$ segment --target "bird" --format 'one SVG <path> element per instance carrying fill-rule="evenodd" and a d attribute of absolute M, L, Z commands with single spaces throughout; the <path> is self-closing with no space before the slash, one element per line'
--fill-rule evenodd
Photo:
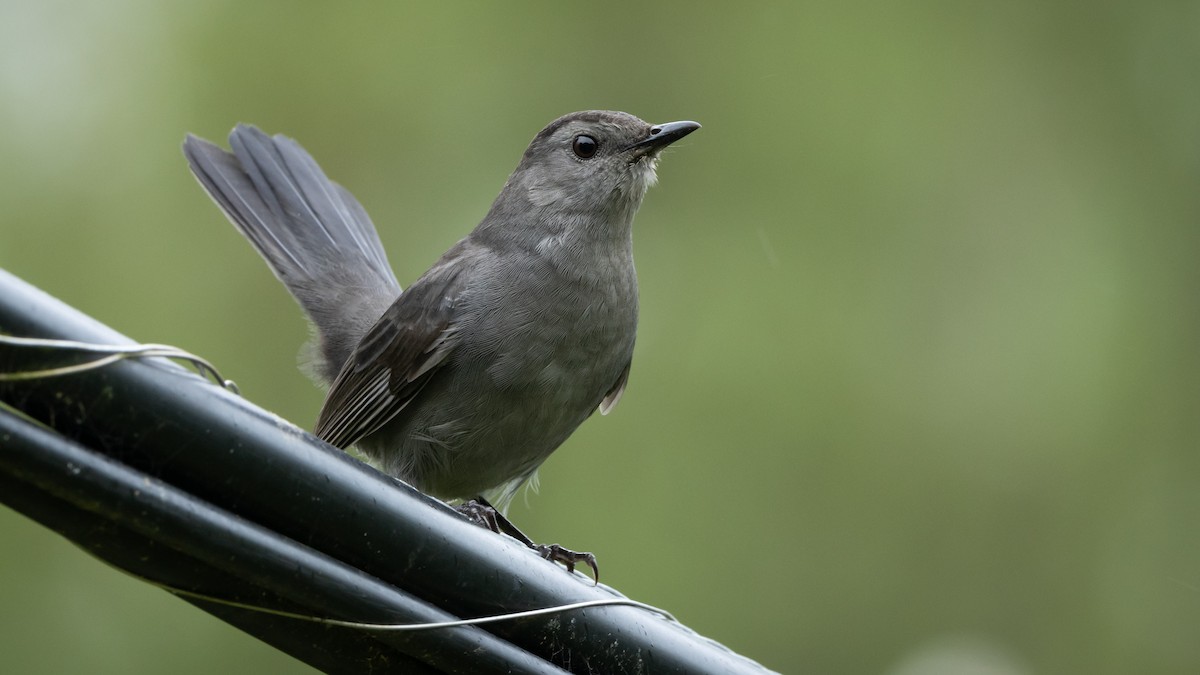
<path fill-rule="evenodd" d="M 507 532 L 572 571 L 577 562 L 588 563 L 599 583 L 594 554 L 534 544 L 503 516 L 515 493 L 534 478 L 539 467 L 593 412 L 610 413 L 628 385 L 639 314 L 632 237 L 633 219 L 655 177 L 662 150 L 701 127 L 692 120 L 653 125 L 625 112 L 590 110 L 560 116 L 536 134 L 481 221 L 405 290 L 398 283 L 371 218 L 350 192 L 330 179 L 297 141 L 240 123 L 229 134 L 230 151 L 188 133 L 182 149 L 195 178 L 295 298 L 315 330 L 306 351 L 310 375 L 329 387 L 313 433 L 336 448 L 356 447 L 381 470 L 436 498 L 462 503 L 463 513 L 498 532 Z"/>

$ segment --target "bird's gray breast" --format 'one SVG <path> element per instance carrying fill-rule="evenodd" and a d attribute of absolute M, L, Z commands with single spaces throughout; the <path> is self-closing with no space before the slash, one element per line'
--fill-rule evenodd
<path fill-rule="evenodd" d="M 527 477 L 595 410 L 632 357 L 637 321 L 637 286 L 631 254 L 626 250 L 592 252 L 586 266 L 576 266 L 563 255 L 549 256 L 527 249 L 494 256 L 474 274 L 461 298 L 455 350 L 442 379 L 430 385 L 441 404 L 435 408 L 423 406 L 409 425 L 410 451 L 438 456 L 416 480 L 423 489 L 440 496 L 468 497 L 513 480 Z"/>
<path fill-rule="evenodd" d="M 631 257 L 620 250 L 576 263 L 560 252 L 533 251 L 507 257 L 495 278 L 480 295 L 469 299 L 479 303 L 473 322 L 478 335 L 501 336 L 478 344 L 493 387 L 527 397 L 543 406 L 565 406 L 574 415 L 597 404 L 617 378 L 631 356 L 637 321 L 637 285 Z"/>

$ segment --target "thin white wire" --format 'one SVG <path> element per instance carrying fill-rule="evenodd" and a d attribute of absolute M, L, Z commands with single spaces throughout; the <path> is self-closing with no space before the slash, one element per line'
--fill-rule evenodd
<path fill-rule="evenodd" d="M 212 377 L 217 383 L 233 392 L 238 393 L 236 383 L 221 377 L 215 366 L 201 357 L 176 347 L 158 344 L 116 345 L 107 345 L 66 340 L 0 335 L 0 345 L 95 353 L 104 355 L 78 364 L 36 370 L 0 372 L 0 381 L 22 381 L 75 374 L 103 367 L 124 359 L 159 357 L 183 360 L 192 364 L 202 375 Z"/>
<path fill-rule="evenodd" d="M 174 594 L 256 612 L 328 625 L 383 632 L 418 631 L 459 627 L 514 620 L 601 606 L 628 606 L 637 607 L 658 614 L 671 621 L 677 622 L 674 616 L 665 610 L 627 598 L 608 598 L 571 603 L 543 608 L 452 621 L 398 624 L 360 622 L 325 618 L 242 603 L 175 588 L 144 579 L 150 583 Z"/>

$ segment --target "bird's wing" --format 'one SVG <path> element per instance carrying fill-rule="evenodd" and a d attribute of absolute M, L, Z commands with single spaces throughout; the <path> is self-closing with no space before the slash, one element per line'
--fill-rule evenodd
<path fill-rule="evenodd" d="M 439 263 L 403 293 L 370 330 L 343 366 L 330 388 L 316 425 L 315 434 L 335 446 L 345 448 L 377 430 L 403 410 L 428 382 L 453 350 L 456 343 L 456 307 L 465 286 L 462 265 L 456 264 L 453 248 Z"/>
<path fill-rule="evenodd" d="M 632 359 L 626 365 L 611 388 L 602 400 L 599 406 L 599 410 L 602 415 L 607 415 L 616 405 L 622 396 L 627 386 L 632 363 Z"/>

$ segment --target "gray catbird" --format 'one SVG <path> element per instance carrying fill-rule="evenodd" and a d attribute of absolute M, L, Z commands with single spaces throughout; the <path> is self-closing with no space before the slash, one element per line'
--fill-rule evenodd
<path fill-rule="evenodd" d="M 232 153 L 188 134 L 183 152 L 200 183 L 291 292 L 316 328 L 311 360 L 317 379 L 332 383 L 316 424 L 315 434 L 337 447 L 356 445 L 387 472 L 443 500 L 485 497 L 503 508 L 543 462 L 594 410 L 607 414 L 621 396 L 628 379 L 638 316 L 637 283 L 632 254 L 631 221 L 655 175 L 660 150 L 701 126 L 688 120 L 654 126 L 623 112 L 585 111 L 559 117 L 536 135 L 481 223 L 402 293 L 369 216 L 349 192 L 329 180 L 308 153 L 294 140 L 239 124 L 229 137 Z"/>

